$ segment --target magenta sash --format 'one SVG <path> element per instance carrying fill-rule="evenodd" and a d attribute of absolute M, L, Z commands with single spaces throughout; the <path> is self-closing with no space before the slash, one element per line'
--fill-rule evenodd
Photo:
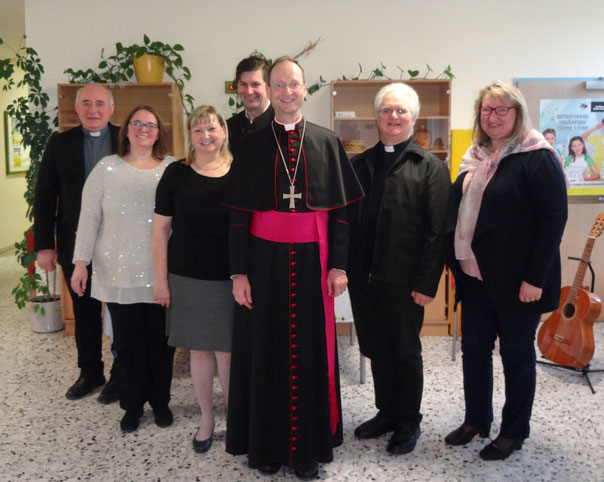
<path fill-rule="evenodd" d="M 325 211 L 317 211 L 301 213 L 291 213 L 274 211 L 252 212 L 250 233 L 256 237 L 279 243 L 296 243 L 317 242 L 319 246 L 319 251 L 321 267 L 321 284 L 325 317 L 325 331 L 327 351 L 330 415 L 331 433 L 335 433 L 339 417 L 338 412 L 335 379 L 335 331 L 334 298 L 328 295 L 327 289 L 328 235 L 328 225 L 329 213 Z"/>

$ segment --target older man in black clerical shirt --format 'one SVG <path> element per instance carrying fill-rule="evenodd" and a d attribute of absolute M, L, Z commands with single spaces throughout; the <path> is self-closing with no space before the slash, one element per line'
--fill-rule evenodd
<path fill-rule="evenodd" d="M 270 103 L 267 90 L 269 65 L 265 59 L 251 56 L 240 61 L 236 68 L 236 76 L 237 92 L 240 100 L 243 104 L 244 110 L 232 116 L 227 122 L 229 133 L 229 143 L 233 154 L 235 154 L 242 138 L 249 133 L 259 130 L 269 125 L 274 116 L 274 110 Z"/>
<path fill-rule="evenodd" d="M 310 480 L 318 475 L 318 462 L 331 462 L 334 448 L 342 443 L 342 423 L 333 306 L 333 298 L 345 290 L 348 241 L 347 205 L 363 195 L 342 145 L 332 132 L 302 119 L 301 110 L 307 92 L 302 68 L 292 58 L 278 58 L 271 68 L 268 94 L 275 111 L 275 119 L 265 128 L 248 135 L 242 140 L 231 169 L 225 204 L 232 208 L 229 253 L 235 301 L 250 310 L 250 320 L 235 319 L 234 323 L 226 449 L 231 454 L 248 454 L 248 465 L 266 475 L 275 474 L 283 464 L 293 468 L 298 479 Z"/>
<path fill-rule="evenodd" d="M 117 148 L 118 127 L 108 124 L 115 108 L 111 92 L 104 86 L 91 84 L 81 88 L 77 93 L 74 107 L 82 125 L 51 137 L 42 159 L 35 193 L 34 210 L 34 240 L 38 265 L 48 271 L 55 270 L 57 262 L 61 265 L 69 289 L 74 266 L 72 260 L 76 233 L 80 212 L 82 191 L 86 178 L 100 159 L 115 152 Z M 80 399 L 105 383 L 102 356 L 102 337 L 101 302 L 90 297 L 90 285 L 91 267 L 84 297 L 76 296 L 70 288 L 75 318 L 75 335 L 80 376 L 67 392 L 66 397 L 71 400 Z M 106 404 L 118 400 L 117 388 L 113 375 L 98 397 L 99 402 Z"/>
<path fill-rule="evenodd" d="M 393 454 L 409 453 L 414 449 L 420 434 L 420 409 L 423 387 L 423 372 L 420 336 L 424 315 L 424 307 L 434 299 L 444 264 L 442 233 L 450 183 L 449 172 L 444 162 L 418 145 L 411 136 L 419 111 L 419 98 L 412 88 L 400 82 L 383 87 L 375 97 L 374 108 L 376 113 L 379 142 L 372 148 L 352 159 L 353 166 L 366 194 L 365 198 L 350 208 L 349 290 L 361 352 L 371 359 L 376 405 L 379 411 L 375 417 L 356 428 L 355 437 L 368 440 L 393 431 L 387 450 Z"/>

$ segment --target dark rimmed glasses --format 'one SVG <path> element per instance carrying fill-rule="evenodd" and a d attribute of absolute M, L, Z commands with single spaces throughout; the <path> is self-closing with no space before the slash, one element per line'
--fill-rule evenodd
<path fill-rule="evenodd" d="M 494 111 L 496 115 L 502 116 L 506 116 L 509 112 L 510 109 L 514 109 L 517 107 L 513 106 L 509 107 L 505 106 L 500 106 L 496 107 L 481 107 L 480 112 L 481 115 L 486 116 L 490 115 L 493 111 Z"/>

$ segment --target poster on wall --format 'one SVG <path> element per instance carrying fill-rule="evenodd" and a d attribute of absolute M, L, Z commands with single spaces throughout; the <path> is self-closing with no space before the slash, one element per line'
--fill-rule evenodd
<path fill-rule="evenodd" d="M 539 129 L 558 152 L 564 161 L 564 169 L 570 183 L 569 195 L 596 195 L 600 196 L 604 194 L 604 99 L 540 99 L 540 116 Z"/>
<path fill-rule="evenodd" d="M 6 160 L 6 174 L 9 175 L 21 173 L 25 173 L 30 168 L 30 149 L 23 146 L 21 133 L 16 128 L 16 119 L 5 111 L 4 114 L 4 133 Z"/>

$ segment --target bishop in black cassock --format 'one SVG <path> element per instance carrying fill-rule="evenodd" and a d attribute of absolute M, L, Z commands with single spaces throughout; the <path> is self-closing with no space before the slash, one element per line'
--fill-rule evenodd
<path fill-rule="evenodd" d="M 305 86 L 290 82 L 284 89 L 281 83 L 271 88 L 271 102 L 275 107 L 276 119 L 270 126 L 245 138 L 232 166 L 225 204 L 233 209 L 230 244 L 231 271 L 233 275 L 246 275 L 251 289 L 251 321 L 235 322 L 233 338 L 230 392 L 227 425 L 227 452 L 234 454 L 248 454 L 250 468 L 259 468 L 262 473 L 275 473 L 281 464 L 294 467 L 299 477 L 309 473 L 299 468 L 316 468 L 316 462 L 330 462 L 333 458 L 333 447 L 342 444 L 342 423 L 333 306 L 333 296 L 342 292 L 328 283 L 328 270 L 345 269 L 347 262 L 348 225 L 345 206 L 364 195 L 340 141 L 332 132 L 302 119 L 299 109 L 286 112 Z M 290 60 L 273 67 L 271 80 L 283 70 L 299 69 Z M 242 302 L 236 278 L 234 292 L 238 302 Z M 295 121 L 290 124 L 279 123 L 280 118 L 290 120 L 295 115 Z"/>

